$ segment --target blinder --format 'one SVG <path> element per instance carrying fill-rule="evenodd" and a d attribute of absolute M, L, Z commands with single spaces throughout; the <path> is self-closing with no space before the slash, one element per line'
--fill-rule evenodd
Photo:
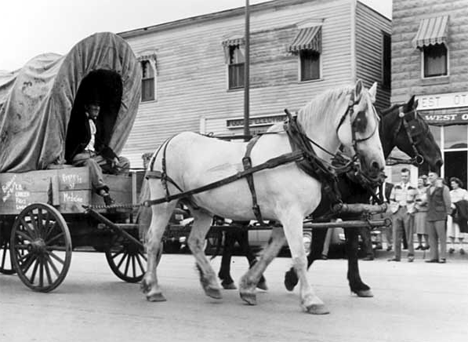
<path fill-rule="evenodd" d="M 369 140 L 376 132 L 379 125 L 375 125 L 373 132 L 367 137 L 358 139 L 356 134 L 357 132 L 361 133 L 366 129 L 368 122 L 367 116 L 361 111 L 356 114 L 353 121 L 351 123 L 352 142 L 353 148 L 356 154 L 359 155 L 357 147 L 357 144 Z M 352 91 L 346 112 L 342 116 L 336 129 L 337 133 L 347 116 L 349 115 L 351 121 L 354 113 L 354 106 L 360 102 L 356 101 L 354 95 Z M 375 114 L 377 121 L 381 119 Z"/>

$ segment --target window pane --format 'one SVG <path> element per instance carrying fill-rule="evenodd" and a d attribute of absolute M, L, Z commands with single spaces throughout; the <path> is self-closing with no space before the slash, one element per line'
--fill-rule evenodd
<path fill-rule="evenodd" d="M 149 61 L 143 61 L 141 62 L 142 74 L 142 78 L 150 78 L 154 77 L 154 74 L 153 69 Z"/>
<path fill-rule="evenodd" d="M 441 127 L 439 126 L 435 126 L 429 125 L 429 128 L 434 137 L 435 140 L 438 145 L 441 146 Z"/>
<path fill-rule="evenodd" d="M 242 88 L 244 87 L 244 63 L 240 64 L 233 64 L 229 65 L 229 89 Z"/>
<path fill-rule="evenodd" d="M 141 92 L 142 96 L 142 101 L 150 101 L 155 99 L 154 88 L 154 78 L 148 78 L 142 80 L 142 88 Z"/>
<path fill-rule="evenodd" d="M 304 81 L 318 79 L 320 78 L 320 54 L 314 51 L 308 50 L 303 50 L 300 52 L 301 74 L 301 81 Z"/>
<path fill-rule="evenodd" d="M 447 75 L 447 50 L 444 44 L 438 44 L 434 45 L 424 46 L 424 77 L 431 77 L 442 76 Z"/>
<path fill-rule="evenodd" d="M 245 53 L 244 49 L 241 49 L 240 46 L 236 45 L 238 46 L 231 46 L 230 49 L 230 59 L 229 64 L 238 64 L 243 63 L 245 62 L 245 58 L 244 53 Z"/>
<path fill-rule="evenodd" d="M 444 149 L 467 148 L 467 125 L 456 125 L 454 126 L 444 126 Z"/>

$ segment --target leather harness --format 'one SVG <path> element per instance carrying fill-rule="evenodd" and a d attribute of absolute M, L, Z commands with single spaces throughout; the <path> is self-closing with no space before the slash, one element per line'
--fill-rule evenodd
<path fill-rule="evenodd" d="M 253 176 L 254 172 L 293 162 L 303 171 L 320 182 L 331 202 L 332 206 L 341 202 L 341 195 L 339 191 L 336 173 L 337 168 L 327 164 L 317 156 L 311 144 L 312 143 L 328 153 L 332 155 L 307 137 L 299 123 L 297 122 L 296 117 L 292 117 L 289 111 L 285 110 L 288 119 L 284 126 L 292 148 L 292 152 L 273 158 L 257 166 L 252 166 L 251 151 L 262 135 L 255 136 L 247 145 L 245 154 L 242 160 L 244 170 L 234 175 L 198 188 L 184 192 L 180 186 L 171 178 L 167 175 L 166 164 L 166 150 L 171 138 L 160 148 L 152 158 L 149 170 L 144 177 L 160 179 L 167 195 L 160 199 L 146 201 L 144 205 L 149 206 L 182 198 L 196 208 L 194 201 L 190 199 L 192 195 L 224 185 L 242 178 L 246 178 L 252 198 L 252 210 L 258 222 L 264 224 L 257 198 Z M 339 168 L 340 172 L 348 172 L 354 163 L 357 156 L 356 144 L 371 138 L 375 131 L 368 137 L 363 139 L 356 139 L 356 132 L 352 128 L 353 145 L 356 153 L 355 157 L 351 160 L 340 153 L 334 155 L 334 160 L 346 166 Z M 348 114 L 353 116 L 354 98 L 353 92 L 346 111 L 341 118 L 336 130 L 338 131 Z M 162 171 L 153 171 L 154 163 L 162 147 L 163 152 L 162 165 Z M 168 182 L 175 186 L 181 193 L 171 195 L 168 188 Z"/>

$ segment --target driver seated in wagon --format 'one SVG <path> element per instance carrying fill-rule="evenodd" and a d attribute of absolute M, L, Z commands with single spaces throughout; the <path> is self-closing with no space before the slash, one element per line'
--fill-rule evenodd
<path fill-rule="evenodd" d="M 79 136 L 79 142 L 73 150 L 68 152 L 67 160 L 71 162 L 73 166 L 87 166 L 90 171 L 90 175 L 92 186 L 98 195 L 102 196 L 106 205 L 114 204 L 114 200 L 110 197 L 109 188 L 104 182 L 103 173 L 118 175 L 128 173 L 130 168 L 130 163 L 128 159 L 121 156 L 117 156 L 113 150 L 102 141 L 102 125 L 97 119 L 101 110 L 99 101 L 95 100 L 87 103 L 84 107 L 85 116 L 81 118 L 81 122 L 80 127 L 74 128 L 75 132 L 74 136 Z"/>

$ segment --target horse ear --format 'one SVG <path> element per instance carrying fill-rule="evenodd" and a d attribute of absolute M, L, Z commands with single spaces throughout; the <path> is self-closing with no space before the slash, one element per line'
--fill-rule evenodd
<path fill-rule="evenodd" d="M 363 82 L 359 79 L 356 83 L 354 92 L 355 94 L 355 100 L 356 102 L 360 100 L 363 86 L 362 83 Z"/>
<path fill-rule="evenodd" d="M 412 95 L 412 96 L 408 102 L 407 105 L 408 109 L 411 110 L 415 108 L 416 108 L 417 104 L 417 100 L 415 104 L 415 95 Z"/>
<path fill-rule="evenodd" d="M 372 104 L 373 103 L 375 103 L 376 99 L 377 86 L 377 82 L 374 82 L 374 83 L 370 89 L 369 90 L 369 94 L 371 97 Z"/>

